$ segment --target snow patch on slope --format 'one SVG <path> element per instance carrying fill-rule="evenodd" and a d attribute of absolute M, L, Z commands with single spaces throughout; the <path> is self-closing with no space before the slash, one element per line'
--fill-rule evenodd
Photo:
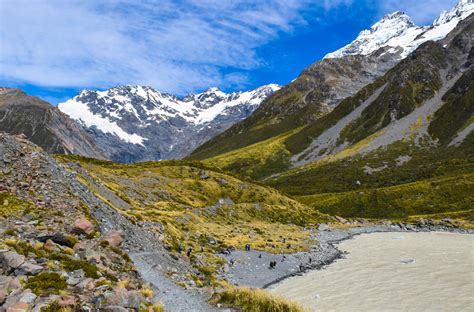
<path fill-rule="evenodd" d="M 77 102 L 72 99 L 64 103 L 60 103 L 58 107 L 62 112 L 68 115 L 72 118 L 80 122 L 84 125 L 88 127 L 96 127 L 100 130 L 105 133 L 109 133 L 117 135 L 119 138 L 128 143 L 143 145 L 143 141 L 147 139 L 135 134 L 129 134 L 119 127 L 116 123 L 112 122 L 106 118 L 101 117 L 100 115 L 96 115 L 91 112 L 86 104 L 81 102 Z"/>

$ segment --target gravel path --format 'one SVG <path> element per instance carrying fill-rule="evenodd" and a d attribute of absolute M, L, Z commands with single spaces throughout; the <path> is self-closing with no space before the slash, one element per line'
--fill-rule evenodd
<path fill-rule="evenodd" d="M 187 290 L 176 284 L 171 280 L 161 271 L 158 268 L 161 258 L 161 254 L 153 252 L 134 253 L 130 255 L 136 267 L 139 271 L 144 279 L 155 288 L 155 299 L 160 300 L 166 307 L 167 311 L 179 312 L 218 311 L 224 311 L 224 310 L 214 307 L 207 303 L 203 295 L 194 290 Z"/>
<path fill-rule="evenodd" d="M 88 188 L 75 180 L 71 180 L 71 184 L 75 192 L 89 207 L 94 207 L 91 211 L 94 216 L 99 222 L 102 231 L 106 232 L 112 229 L 123 231 L 124 237 L 124 249 L 127 250 L 142 278 L 153 286 L 155 291 L 155 298 L 162 301 L 167 311 L 177 312 L 224 311 L 210 305 L 207 301 L 208 295 L 199 293 L 198 289 L 190 290 L 186 290 L 174 282 L 166 273 L 173 270 L 179 274 L 185 274 L 190 271 L 190 267 L 188 263 L 172 258 L 170 254 L 151 232 L 144 228 L 136 225 L 132 223 L 126 218 L 110 207 L 99 200 L 92 194 Z M 89 181 L 92 185 L 96 185 L 93 178 L 89 176 L 87 172 L 78 166 L 71 164 L 72 167 Z M 110 193 L 101 188 L 94 189 L 107 198 Z"/>

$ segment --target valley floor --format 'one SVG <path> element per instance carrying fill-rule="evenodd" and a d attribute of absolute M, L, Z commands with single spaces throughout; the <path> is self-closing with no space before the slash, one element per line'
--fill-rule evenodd
<path fill-rule="evenodd" d="M 237 250 L 223 257 L 229 262 L 229 270 L 221 274 L 221 278 L 225 279 L 236 285 L 260 288 L 267 288 L 284 280 L 289 277 L 302 275 L 307 272 L 314 269 L 319 270 L 330 264 L 336 260 L 344 257 L 344 253 L 337 248 L 337 244 L 345 240 L 350 239 L 357 235 L 364 234 L 386 232 L 430 232 L 437 231 L 457 233 L 465 233 L 474 234 L 474 230 L 466 230 L 458 228 L 441 225 L 415 225 L 400 223 L 387 223 L 378 225 L 367 225 L 355 227 L 341 228 L 331 228 L 325 224 L 321 225 L 317 234 L 313 237 L 314 243 L 309 252 L 301 252 L 282 255 L 256 250 L 247 251 Z M 270 270 L 269 266 L 271 261 L 276 261 L 276 266 Z"/>

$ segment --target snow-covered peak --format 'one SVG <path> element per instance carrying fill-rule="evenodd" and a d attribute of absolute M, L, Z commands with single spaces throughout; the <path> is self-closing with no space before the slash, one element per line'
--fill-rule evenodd
<path fill-rule="evenodd" d="M 372 53 L 382 47 L 387 45 L 391 39 L 409 36 L 412 37 L 418 35 L 422 30 L 414 24 L 410 17 L 403 12 L 396 12 L 385 16 L 368 30 L 363 30 L 353 42 L 346 46 L 332 53 L 327 54 L 324 58 L 337 58 L 349 55 L 367 55 Z"/>
<path fill-rule="evenodd" d="M 241 111 L 252 112 L 268 96 L 280 88 L 277 84 L 270 84 L 250 91 L 242 92 L 225 93 L 217 88 L 211 88 L 201 93 L 189 95 L 183 98 L 161 92 L 151 87 L 143 86 L 121 86 L 102 91 L 84 90 L 76 97 L 58 105 L 60 110 L 87 127 L 95 127 L 105 133 L 115 134 L 124 141 L 135 144 L 143 144 L 147 138 L 125 130 L 119 125 L 126 125 L 126 129 L 142 130 L 160 123 L 172 120 L 176 124 L 201 127 L 207 126 L 220 116 L 225 116 L 229 119 L 235 117 L 236 121 L 240 120 L 242 115 Z"/>
<path fill-rule="evenodd" d="M 354 41 L 346 46 L 334 52 L 328 54 L 323 58 L 338 58 L 349 55 L 369 55 L 384 47 L 391 53 L 399 53 L 399 58 L 404 58 L 408 55 L 424 42 L 431 40 L 442 40 L 448 33 L 454 29 L 459 22 L 474 12 L 474 0 L 460 0 L 458 4 L 450 11 L 442 12 L 440 16 L 435 20 L 431 26 L 416 26 L 408 15 L 403 12 L 396 12 L 385 16 L 379 21 L 373 25 L 370 29 L 362 31 Z"/>
<path fill-rule="evenodd" d="M 474 12 L 474 0 L 460 0 L 456 6 L 452 10 L 448 11 L 443 11 L 437 19 L 433 22 L 433 26 L 437 26 L 439 25 L 446 24 L 456 19 L 461 20 L 467 17 Z"/>

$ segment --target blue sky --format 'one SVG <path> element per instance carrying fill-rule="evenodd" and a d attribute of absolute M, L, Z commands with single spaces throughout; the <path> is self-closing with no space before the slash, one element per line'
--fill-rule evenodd
<path fill-rule="evenodd" d="M 353 40 L 361 30 L 368 28 L 385 14 L 400 10 L 407 12 L 418 25 L 429 25 L 443 9 L 452 8 L 458 0 L 259 0 L 174 0 L 145 1 L 123 0 L 35 0 L 0 0 L 0 86 L 20 87 L 30 94 L 39 96 L 55 104 L 73 96 L 83 89 L 104 89 L 123 84 L 150 85 L 162 91 L 183 95 L 216 86 L 225 91 L 246 90 L 270 83 L 286 84 L 293 79 L 307 66 Z"/>

